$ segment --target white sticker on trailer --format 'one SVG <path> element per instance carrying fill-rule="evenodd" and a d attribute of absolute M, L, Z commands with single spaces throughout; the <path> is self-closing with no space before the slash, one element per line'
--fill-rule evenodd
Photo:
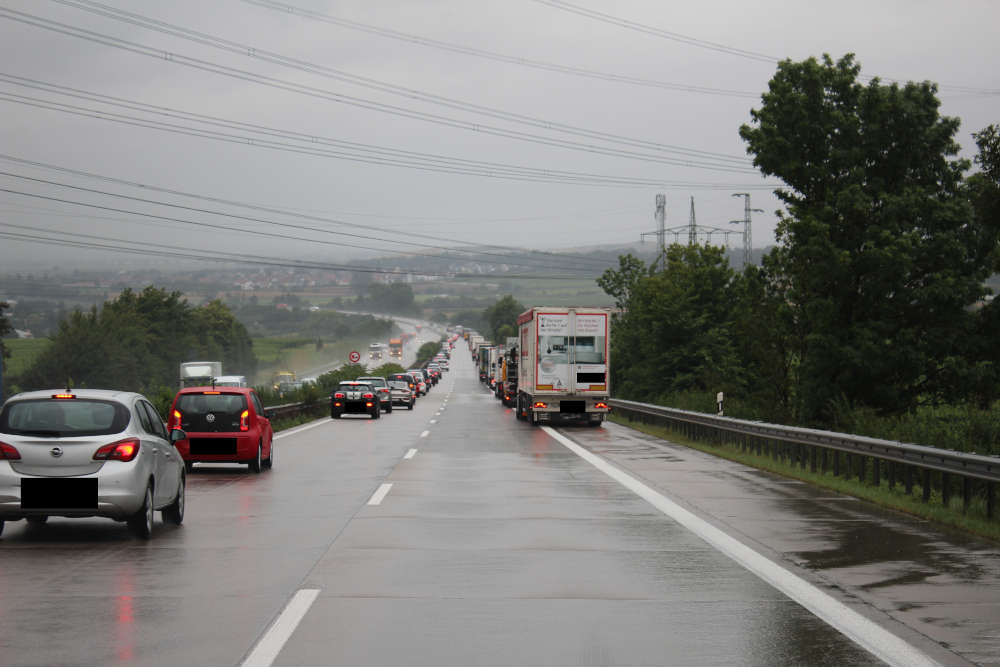
<path fill-rule="evenodd" d="M 590 335 L 601 336 L 605 335 L 606 329 L 606 314 L 577 314 L 576 319 L 576 335 Z"/>
<path fill-rule="evenodd" d="M 569 318 L 568 314 L 543 314 L 539 313 L 537 319 L 538 331 L 539 335 L 566 335 L 569 331 Z"/>

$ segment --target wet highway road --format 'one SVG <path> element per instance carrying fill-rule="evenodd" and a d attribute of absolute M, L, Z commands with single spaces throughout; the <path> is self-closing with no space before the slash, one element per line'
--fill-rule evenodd
<path fill-rule="evenodd" d="M 443 665 L 878 664 L 871 653 L 565 447 L 548 432 L 517 421 L 475 380 L 465 347 L 458 344 L 446 379 L 410 411 L 398 409 L 380 419 L 322 420 L 280 436 L 275 470 L 254 476 L 240 466 L 198 466 L 189 478 L 187 518 L 178 529 L 158 522 L 151 543 L 141 543 L 113 521 L 52 519 L 43 527 L 9 522 L 0 542 L 0 665 L 139 664 L 235 664 L 275 654 L 275 665 Z M 559 430 L 707 520 L 810 579 L 936 661 L 962 665 L 963 658 L 927 639 L 938 624 L 921 618 L 959 613 L 966 591 L 957 592 L 958 606 L 943 593 L 956 584 L 977 587 L 985 625 L 996 620 L 996 553 L 940 538 L 931 545 L 932 529 L 860 505 L 647 438 L 611 424 L 602 429 L 568 428 Z M 972 659 L 987 663 L 1000 657 L 995 634 L 950 628 Z M 914 570 L 915 551 L 936 545 L 936 556 Z M 889 530 L 873 534 L 861 525 L 872 519 Z M 907 593 L 923 592 L 925 604 L 907 603 Z M 952 602 L 938 613 L 909 610 Z M 905 537 L 901 552 L 885 546 Z M 912 573 L 924 573 L 922 588 Z"/>

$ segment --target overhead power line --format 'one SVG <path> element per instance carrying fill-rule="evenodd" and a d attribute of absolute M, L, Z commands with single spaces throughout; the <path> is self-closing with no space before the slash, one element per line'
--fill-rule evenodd
<path fill-rule="evenodd" d="M 69 96 L 173 119 L 185 119 L 201 124 L 253 133 L 259 137 L 233 134 L 169 122 L 133 116 L 45 99 L 0 91 L 0 99 L 9 102 L 122 124 L 246 146 L 272 149 L 371 164 L 414 169 L 422 171 L 521 181 L 574 185 L 591 185 L 617 187 L 690 187 L 706 189 L 726 189 L 728 184 L 695 183 L 530 167 L 512 164 L 460 158 L 354 142 L 225 119 L 79 91 L 0 73 L 0 81 Z M 673 160 L 657 160 L 652 161 L 673 164 Z M 281 138 L 288 139 L 291 143 L 275 140 Z"/>
<path fill-rule="evenodd" d="M 594 276 L 546 274 L 513 274 L 483 275 L 455 272 L 386 269 L 356 265 L 336 264 L 213 251 L 209 254 L 200 249 L 158 244 L 156 248 L 138 245 L 123 245 L 122 240 L 85 234 L 28 228 L 37 233 L 31 234 L 0 231 L 0 237 L 16 241 L 131 254 L 161 258 L 173 258 L 212 262 L 213 264 L 224 263 L 246 264 L 253 261 L 253 266 L 268 266 L 309 270 L 319 270 L 367 273 L 400 276 L 418 275 L 446 279 L 474 279 L 478 280 L 499 279 L 590 279 Z M 80 240 L 40 235 L 38 231 L 93 240 Z M 21 228 L 25 226 L 0 223 L 0 227 Z"/>
<path fill-rule="evenodd" d="M 404 97 L 522 125 L 620 145 L 675 154 L 688 158 L 680 165 L 703 169 L 752 171 L 748 158 L 648 141 L 579 127 L 457 100 L 344 72 L 169 24 L 87 0 L 51 0 L 57 3 L 238 55 Z M 329 91 L 261 75 L 158 49 L 10 9 L 0 8 L 0 15 L 20 22 L 155 58 L 303 94 L 410 118 L 487 134 L 551 145 L 642 159 L 642 155 L 626 149 L 615 149 L 470 122 Z"/>
<path fill-rule="evenodd" d="M 682 92 L 746 98 L 760 98 L 760 92 L 736 90 L 676 83 L 597 71 L 584 68 L 553 63 L 521 56 L 514 56 L 430 38 L 334 16 L 271 0 L 242 0 L 250 4 L 316 21 L 364 32 L 399 41 L 431 48 L 525 67 L 617 83 Z"/>
<path fill-rule="evenodd" d="M 294 241 L 383 252 L 394 252 L 387 248 L 362 245 L 340 241 L 333 241 L 273 232 L 268 232 L 148 213 L 4 188 L 0 188 L 0 192 L 60 203 L 81 206 L 117 213 L 132 215 L 169 222 L 236 233 L 241 235 Z M 437 245 L 403 241 L 330 230 L 186 206 L 77 186 L 1 171 L 0 175 L 36 183 L 57 186 L 82 192 L 199 213 L 300 230 L 420 247 L 437 250 L 442 249 Z M 450 250 L 456 253 L 465 253 L 465 257 L 420 253 L 426 257 L 435 257 L 458 261 L 462 260 L 497 263 L 538 268 L 538 264 L 524 264 L 523 261 L 540 261 L 529 257 L 517 258 L 509 254 L 469 250 L 458 248 Z M 557 264 L 547 260 L 542 264 L 547 268 L 573 270 L 579 267 Z M 498 259 L 482 259 L 489 256 Z"/>
<path fill-rule="evenodd" d="M 685 35 L 593 10 L 561 0 L 534 0 L 535 2 L 567 12 L 649 35 L 708 50 L 750 60 L 772 64 L 778 63 L 781 59 L 777 57 Z M 948 84 L 938 84 L 938 89 L 943 90 L 987 96 L 1000 95 L 1000 89 Z M 878 78 L 890 82 L 903 83 L 903 79 L 865 75 L 860 78 L 867 80 Z"/>
<path fill-rule="evenodd" d="M 333 218 L 301 213 L 275 207 L 249 203 L 161 187 L 25 159 L 0 153 L 0 159 L 13 163 L 140 189 L 146 192 L 156 192 L 271 214 L 286 216 L 334 226 L 371 231 L 369 227 Z M 417 246 L 423 248 L 446 249 L 475 256 L 486 256 L 509 257 L 503 253 L 490 253 L 483 249 L 503 250 L 509 253 L 520 253 L 544 257 L 546 261 L 554 260 L 566 260 L 565 256 L 554 253 L 506 246 L 463 242 L 457 239 L 413 232 L 393 232 L 394 238 L 389 239 L 292 224 L 254 218 L 244 218 L 252 221 L 261 222 L 297 229 L 358 238 L 366 240 L 386 241 L 398 245 Z M 430 244 L 405 241 L 395 237 L 408 237 L 441 242 L 437 244 Z M 67 188 L 82 189 L 77 187 L 39 179 L 30 179 Z M 440 243 L 457 243 L 458 246 L 441 247 Z M 159 203 L 139 198 L 130 198 L 145 203 Z M 384 252 L 389 249 L 363 247 L 368 249 Z M 217 213 L 231 217 L 241 217 L 231 214 Z M 204 213 L 205 209 L 188 209 Z M 104 191 L 86 190 L 98 194 Z M 14 175 L 18 178 L 29 179 L 25 176 Z M 124 198 L 125 195 L 111 195 Z"/>

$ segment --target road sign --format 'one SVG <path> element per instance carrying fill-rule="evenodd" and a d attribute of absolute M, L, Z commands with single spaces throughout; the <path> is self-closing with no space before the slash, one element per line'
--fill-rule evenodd
<path fill-rule="evenodd" d="M 352 351 L 349 355 L 349 359 L 351 363 L 359 363 L 361 356 L 358 351 Z"/>

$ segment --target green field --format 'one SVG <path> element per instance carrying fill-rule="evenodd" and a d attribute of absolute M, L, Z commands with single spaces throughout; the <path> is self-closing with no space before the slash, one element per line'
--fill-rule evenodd
<path fill-rule="evenodd" d="M 41 353 L 49 343 L 49 338 L 20 338 L 18 339 L 4 339 L 3 344 L 10 351 L 11 355 L 5 362 L 4 370 L 6 376 L 15 377 L 28 368 L 31 364 Z"/>
<path fill-rule="evenodd" d="M 309 369 L 336 361 L 345 361 L 351 351 L 356 350 L 363 355 L 362 361 L 366 363 L 368 346 L 372 341 L 368 339 L 346 339 L 334 342 L 325 342 L 321 349 L 317 349 L 314 340 L 301 338 L 297 336 L 253 338 L 254 352 L 258 359 L 258 371 L 256 377 L 252 379 L 255 386 L 269 383 L 274 372 L 289 370 L 294 372 L 300 377 Z"/>

